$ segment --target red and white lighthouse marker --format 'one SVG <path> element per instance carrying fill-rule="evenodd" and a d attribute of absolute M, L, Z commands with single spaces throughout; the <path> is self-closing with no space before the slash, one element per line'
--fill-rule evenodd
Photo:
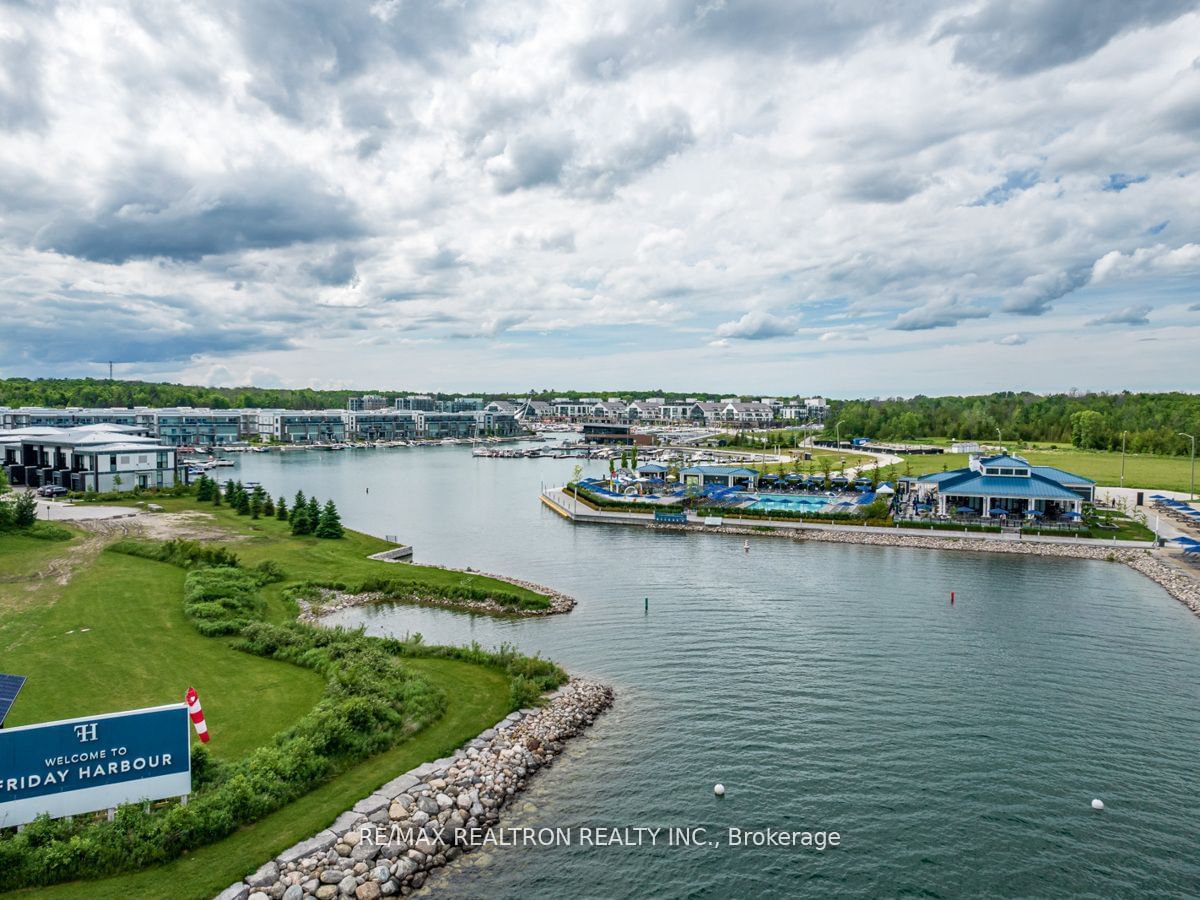
<path fill-rule="evenodd" d="M 210 737 L 204 715 L 198 696 L 194 688 L 189 687 L 186 696 L 189 715 L 199 738 L 202 743 L 209 743 Z"/>

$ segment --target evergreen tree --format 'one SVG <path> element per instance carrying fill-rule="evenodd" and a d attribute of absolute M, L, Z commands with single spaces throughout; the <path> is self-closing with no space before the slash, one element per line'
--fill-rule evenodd
<path fill-rule="evenodd" d="M 268 498 L 264 490 L 261 485 L 256 485 L 250 493 L 249 506 L 251 517 L 255 519 L 259 518 L 263 512 Z"/>
<path fill-rule="evenodd" d="M 289 521 L 289 511 L 284 496 L 280 495 L 276 503 L 275 515 L 278 520 L 285 521 Z"/>
<path fill-rule="evenodd" d="M 251 511 L 250 494 L 243 489 L 237 492 L 236 497 L 236 511 L 238 515 L 249 515 Z"/>
<path fill-rule="evenodd" d="M 275 517 L 275 507 L 273 499 L 267 493 L 262 501 L 262 513 L 264 517 L 271 518 Z"/>
<path fill-rule="evenodd" d="M 316 525 L 310 518 L 308 503 L 302 505 L 293 507 L 292 514 L 291 529 L 293 535 L 301 536 L 311 534 Z"/>
<path fill-rule="evenodd" d="M 222 489 L 220 484 L 214 481 L 213 483 L 212 500 L 214 506 L 220 506 L 222 499 Z"/>
<path fill-rule="evenodd" d="M 306 506 L 308 517 L 310 533 L 315 530 L 319 522 L 321 511 L 321 505 L 316 497 L 313 496 L 308 499 Z"/>
<path fill-rule="evenodd" d="M 318 523 L 315 530 L 315 535 L 319 538 L 335 539 L 343 537 L 344 532 L 336 506 L 332 500 L 328 500 L 324 506 Z"/>
<path fill-rule="evenodd" d="M 26 528 L 36 523 L 37 511 L 35 495 L 31 492 L 24 492 L 18 496 L 12 510 L 13 523 L 20 528 Z"/>
<path fill-rule="evenodd" d="M 289 522 L 294 525 L 297 517 L 301 511 L 306 508 L 306 499 L 303 491 L 298 490 L 294 498 L 291 512 L 289 516 Z"/>
<path fill-rule="evenodd" d="M 212 482 L 206 475 L 201 474 L 195 485 L 197 501 L 204 502 L 211 501 L 212 497 Z"/>

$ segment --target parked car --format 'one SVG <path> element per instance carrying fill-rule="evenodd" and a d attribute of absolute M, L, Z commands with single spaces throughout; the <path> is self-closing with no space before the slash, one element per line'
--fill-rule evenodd
<path fill-rule="evenodd" d="M 44 497 L 54 497 L 66 495 L 68 492 L 68 488 L 57 485 L 45 485 L 40 487 L 36 491 L 37 495 Z"/>

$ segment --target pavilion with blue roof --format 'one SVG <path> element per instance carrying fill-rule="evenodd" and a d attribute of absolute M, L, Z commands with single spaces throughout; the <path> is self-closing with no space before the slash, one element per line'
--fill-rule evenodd
<path fill-rule="evenodd" d="M 681 469 L 680 476 L 683 483 L 697 485 L 702 488 L 712 485 L 728 487 L 742 487 L 748 490 L 754 490 L 759 476 L 757 470 L 741 467 L 710 465 L 701 465 Z"/>
<path fill-rule="evenodd" d="M 934 504 L 939 515 L 946 515 L 951 511 L 983 518 L 1041 516 L 1049 518 L 1081 516 L 1083 503 L 1094 501 L 1095 483 L 1087 478 L 1052 467 L 1032 465 L 1022 457 L 1005 454 L 997 456 L 970 458 L 969 467 L 921 476 L 915 481 L 919 501 Z"/>

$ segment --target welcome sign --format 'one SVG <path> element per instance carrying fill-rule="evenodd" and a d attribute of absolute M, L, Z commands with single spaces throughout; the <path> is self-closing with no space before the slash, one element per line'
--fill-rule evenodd
<path fill-rule="evenodd" d="M 190 723 L 185 703 L 5 729 L 0 729 L 0 828 L 26 824 L 45 812 L 54 818 L 106 809 L 124 804 L 184 795 L 191 792 Z"/>

